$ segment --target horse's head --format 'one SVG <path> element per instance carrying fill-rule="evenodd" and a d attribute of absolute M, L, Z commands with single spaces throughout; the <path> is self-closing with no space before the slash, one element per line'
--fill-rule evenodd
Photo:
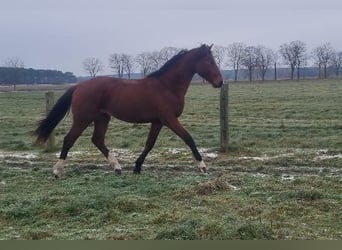
<path fill-rule="evenodd" d="M 223 79 L 220 71 L 216 63 L 211 51 L 213 44 L 209 46 L 207 45 L 203 45 L 200 47 L 198 49 L 199 56 L 197 61 L 195 70 L 197 74 L 198 74 L 207 81 L 211 83 L 213 87 L 217 88 L 221 87 L 223 83 Z"/>

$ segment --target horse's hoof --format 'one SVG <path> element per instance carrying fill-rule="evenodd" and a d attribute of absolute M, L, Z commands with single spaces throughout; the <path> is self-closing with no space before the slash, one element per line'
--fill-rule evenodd
<path fill-rule="evenodd" d="M 63 172 L 62 171 L 57 169 L 58 170 L 53 170 L 53 174 L 52 172 L 54 178 L 57 179 L 61 178 Z"/>
<path fill-rule="evenodd" d="M 115 169 L 114 171 L 116 175 L 121 175 L 122 174 L 122 170 L 120 169 Z"/>
<path fill-rule="evenodd" d="M 204 168 L 199 168 L 200 173 L 204 174 L 208 174 L 206 167 L 202 167 Z"/>
<path fill-rule="evenodd" d="M 58 176 L 52 175 L 53 176 L 49 176 L 48 179 L 48 180 L 54 182 L 52 181 L 56 181 L 60 178 Z"/>
<path fill-rule="evenodd" d="M 61 177 L 59 176 L 54 174 L 51 176 L 47 178 L 51 181 L 56 181 Z"/>

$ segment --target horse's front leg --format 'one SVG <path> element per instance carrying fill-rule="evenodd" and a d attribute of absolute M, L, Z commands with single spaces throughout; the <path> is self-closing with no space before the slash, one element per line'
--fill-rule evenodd
<path fill-rule="evenodd" d="M 143 151 L 136 161 L 136 164 L 134 169 L 134 173 L 136 174 L 140 174 L 142 165 L 147 155 L 153 147 L 159 134 L 161 129 L 163 125 L 160 123 L 152 123 L 151 126 L 149 134 L 146 142 L 145 147 Z"/>
<path fill-rule="evenodd" d="M 183 140 L 190 148 L 192 152 L 195 159 L 199 162 L 198 167 L 200 171 L 200 172 L 205 173 L 207 172 L 207 168 L 200 153 L 199 152 L 195 143 L 192 137 L 184 128 L 176 118 L 167 122 L 166 126 L 169 128 Z"/>

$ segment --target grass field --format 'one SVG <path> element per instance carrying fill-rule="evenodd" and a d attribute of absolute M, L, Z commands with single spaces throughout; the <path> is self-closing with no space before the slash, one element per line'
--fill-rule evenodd
<path fill-rule="evenodd" d="M 90 142 L 92 127 L 86 130 L 71 151 L 63 178 L 56 181 L 51 179 L 51 169 L 59 152 L 49 153 L 32 145 L 34 140 L 31 134 L 37 121 L 43 116 L 45 109 L 44 91 L 0 93 L 0 239 L 342 239 L 342 180 L 342 80 L 255 83 L 231 84 L 229 90 L 230 128 L 230 151 L 226 154 L 219 153 L 219 91 L 207 85 L 195 85 L 190 88 L 187 96 L 186 105 L 181 121 L 192 135 L 203 153 L 209 169 L 209 175 L 201 175 L 196 170 L 190 152 L 179 138 L 164 128 L 155 147 L 146 160 L 142 175 L 138 176 L 132 174 L 133 164 L 143 147 L 148 131 L 149 125 L 134 125 L 112 120 L 107 136 L 107 143 L 124 167 L 123 176 L 115 176 L 103 157 Z M 71 123 L 68 116 L 56 130 L 58 148 Z"/>

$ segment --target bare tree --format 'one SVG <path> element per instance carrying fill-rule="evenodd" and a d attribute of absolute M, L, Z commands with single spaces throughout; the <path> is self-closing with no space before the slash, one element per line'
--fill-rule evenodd
<path fill-rule="evenodd" d="M 134 61 L 132 56 L 127 54 L 122 54 L 122 65 L 123 73 L 124 71 L 127 75 L 129 80 L 131 77 L 131 73 L 134 67 Z"/>
<path fill-rule="evenodd" d="M 294 77 L 294 72 L 297 67 L 297 78 L 298 80 L 300 76 L 299 71 L 300 73 L 300 67 L 305 63 L 306 59 L 306 46 L 304 42 L 297 40 L 298 41 L 293 41 L 288 44 L 286 43 L 280 46 L 280 53 L 284 59 L 284 63 L 290 66 L 291 70 L 291 78 L 293 81 Z"/>
<path fill-rule="evenodd" d="M 339 72 L 342 64 L 342 52 L 338 52 L 334 51 L 331 61 L 332 63 L 333 68 L 334 66 L 336 76 L 339 76 Z"/>
<path fill-rule="evenodd" d="M 137 55 L 136 60 L 137 63 L 140 67 L 141 72 L 143 76 L 145 76 L 150 73 L 159 69 L 170 57 L 171 59 L 171 55 L 162 54 L 160 51 L 154 51 L 150 52 L 143 52 Z"/>
<path fill-rule="evenodd" d="M 163 65 L 163 61 L 161 55 L 162 54 L 158 51 L 151 51 L 153 52 L 148 52 L 148 56 L 150 63 L 150 70 L 153 71 L 157 70 L 158 69 Z"/>
<path fill-rule="evenodd" d="M 180 52 L 181 50 L 180 48 L 172 47 L 165 47 L 160 50 L 159 55 L 160 64 L 162 65 L 172 58 L 174 56 Z"/>
<path fill-rule="evenodd" d="M 256 66 L 258 67 L 262 82 L 263 81 L 265 80 L 265 75 L 270 65 L 274 62 L 275 62 L 275 57 L 274 52 L 270 49 L 263 46 L 259 46 L 255 48 L 256 58 Z"/>
<path fill-rule="evenodd" d="M 83 62 L 83 68 L 86 72 L 90 74 L 91 77 L 95 77 L 99 72 L 103 71 L 104 67 L 102 61 L 97 58 L 91 57 L 87 57 Z"/>
<path fill-rule="evenodd" d="M 150 73 L 157 70 L 162 66 L 169 60 L 174 56 L 181 51 L 181 49 L 174 47 L 164 47 L 159 51 L 143 52 L 139 54 L 133 59 L 132 59 L 135 63 L 135 65 L 139 67 L 142 75 L 145 76 Z"/>
<path fill-rule="evenodd" d="M 140 70 L 143 76 L 145 77 L 148 73 L 152 72 L 151 69 L 150 61 L 149 52 L 142 52 L 136 56 L 136 63 L 140 66 Z"/>
<path fill-rule="evenodd" d="M 249 77 L 249 81 L 252 81 L 252 76 L 254 68 L 257 66 L 256 61 L 257 63 L 256 47 L 252 46 L 247 46 L 249 47 L 246 47 L 242 54 L 241 63 L 241 65 L 245 66 L 247 68 Z"/>
<path fill-rule="evenodd" d="M 296 61 L 293 54 L 291 50 L 291 48 L 289 44 L 286 43 L 280 46 L 280 54 L 282 55 L 285 64 L 290 66 L 291 70 L 291 79 L 293 79 L 295 67 L 296 65 Z"/>
<path fill-rule="evenodd" d="M 213 48 L 212 52 L 217 64 L 218 65 L 220 69 L 224 62 L 227 48 L 223 46 L 217 45 L 216 44 Z"/>
<path fill-rule="evenodd" d="M 18 57 L 11 57 L 7 58 L 4 62 L 4 66 L 6 67 L 13 68 L 24 68 L 24 64 L 22 60 Z"/>
<path fill-rule="evenodd" d="M 159 51 L 157 51 L 147 52 L 149 61 L 150 61 L 150 71 L 154 71 L 157 70 L 165 64 L 170 59 L 181 51 L 181 49 L 174 47 L 165 47 Z"/>
<path fill-rule="evenodd" d="M 277 75 L 277 62 L 279 58 L 279 54 L 277 52 L 273 51 L 274 61 L 274 80 L 277 80 L 278 76 Z"/>
<path fill-rule="evenodd" d="M 306 66 L 307 64 L 307 58 L 308 58 L 306 50 L 306 45 L 304 42 L 300 41 L 295 41 L 293 44 L 293 48 L 296 56 L 297 58 L 297 62 L 296 66 L 297 70 L 297 80 L 301 79 L 300 78 L 300 69 Z"/>
<path fill-rule="evenodd" d="M 323 65 L 324 71 L 324 78 L 327 78 L 327 67 L 328 65 L 331 61 L 333 57 L 334 51 L 330 43 L 325 43 L 327 44 L 324 44 L 315 48 L 312 53 L 315 60 L 319 67 L 319 76 L 321 76 L 321 68 Z"/>
<path fill-rule="evenodd" d="M 4 66 L 6 67 L 13 68 L 24 68 L 24 64 L 22 60 L 18 57 L 11 57 L 7 58 L 4 62 Z M 16 88 L 16 84 L 17 83 L 13 82 L 13 89 L 15 92 Z"/>
<path fill-rule="evenodd" d="M 243 53 L 246 47 L 247 46 L 243 43 L 233 43 L 227 46 L 227 55 L 228 59 L 227 66 L 231 66 L 234 70 L 235 74 L 234 80 L 237 81 L 238 73 L 240 66 L 241 61 Z"/>
<path fill-rule="evenodd" d="M 121 78 L 123 77 L 124 67 L 123 58 L 122 54 L 116 53 L 114 53 L 110 55 L 109 60 L 109 64 L 110 68 L 111 68 L 116 72 L 118 77 Z"/>

